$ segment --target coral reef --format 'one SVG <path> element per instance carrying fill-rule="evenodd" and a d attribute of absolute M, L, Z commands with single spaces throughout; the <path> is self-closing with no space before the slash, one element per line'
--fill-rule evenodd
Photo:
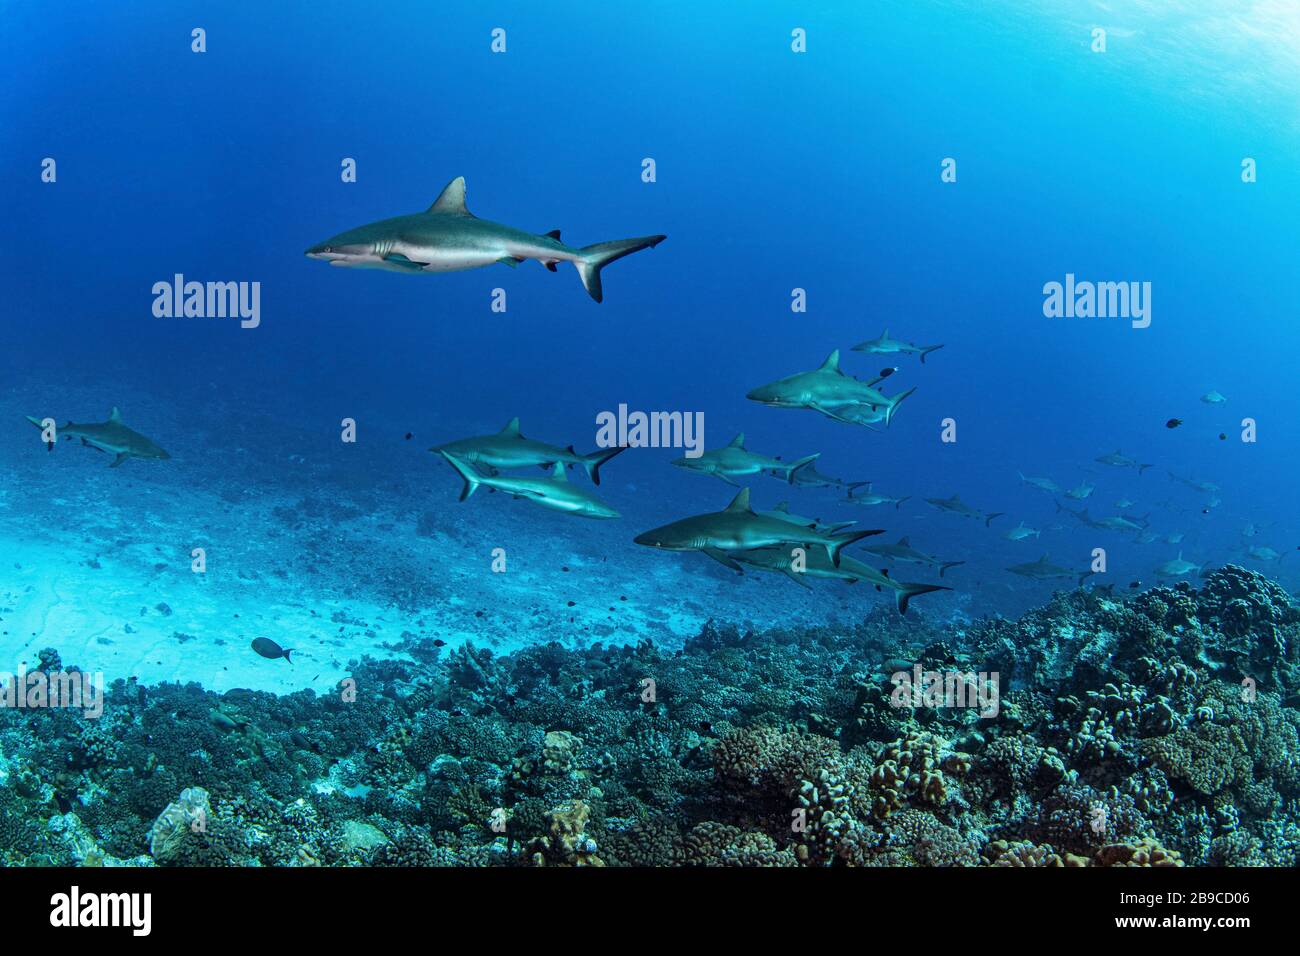
<path fill-rule="evenodd" d="M 1300 610 L 1275 583 L 1231 565 L 1206 576 L 1198 590 L 1185 583 L 1120 599 L 1102 591 L 1071 590 L 1017 621 L 996 618 L 959 625 L 875 612 L 852 627 L 749 630 L 711 623 L 677 652 L 651 644 L 573 649 L 547 643 L 503 656 L 475 646 L 412 645 L 412 660 L 351 661 L 355 694 L 209 692 L 196 685 L 114 683 L 99 720 L 57 709 L 0 711 L 0 862 L 22 865 L 511 866 L 1083 866 L 1296 865 L 1300 851 Z M 890 675 L 913 667 L 997 675 L 1002 692 L 996 715 L 963 706 L 895 706 Z M 40 658 L 55 673 L 65 666 L 51 647 Z"/>

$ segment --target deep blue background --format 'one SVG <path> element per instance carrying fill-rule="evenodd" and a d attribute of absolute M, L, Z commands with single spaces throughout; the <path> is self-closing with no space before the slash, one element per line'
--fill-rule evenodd
<path fill-rule="evenodd" d="M 1017 485 L 1016 473 L 1049 474 L 1066 487 L 1102 475 L 1099 514 L 1123 492 L 1143 505 L 1174 495 L 1192 510 L 1161 522 L 1194 532 L 1198 559 L 1225 560 L 1244 520 L 1282 522 L 1266 542 L 1283 551 L 1295 546 L 1297 220 L 1300 207 L 1295 29 L 1223 35 L 1196 23 L 1050 4 L 898 3 L 728 6 L 725 12 L 699 12 L 693 4 L 278 3 L 5 5 L 0 51 L 8 75 L 0 95 L 0 274 L 5 284 L 0 363 L 12 385 L 33 365 L 59 364 L 85 377 L 106 368 L 171 405 L 202 401 L 211 389 L 312 429 L 334 430 L 343 414 L 434 441 L 475 433 L 522 414 L 526 433 L 591 447 L 597 411 L 617 408 L 703 410 L 710 447 L 744 429 L 753 449 L 792 457 L 819 449 L 824 472 L 877 480 L 887 493 L 963 497 L 1041 526 L 1053 519 L 1049 500 Z M 572 245 L 664 231 L 668 241 L 606 270 L 604 305 L 588 300 L 571 266 L 552 276 L 534 263 L 431 278 L 327 268 L 302 256 L 305 247 L 362 222 L 424 209 L 453 176 L 465 175 L 472 213 L 539 232 L 559 227 Z M 747 403 L 748 388 L 817 363 L 888 326 L 897 337 L 947 345 L 923 366 L 906 356 L 887 390 L 920 386 L 886 434 Z M 153 318 L 151 286 L 178 271 L 195 280 L 261 280 L 263 327 L 245 332 L 229 321 Z M 1069 272 L 1086 279 L 1151 281 L 1155 313 L 1146 331 L 1119 320 L 1043 318 L 1041 285 Z M 663 519 L 724 504 L 728 489 L 666 466 L 673 452 L 640 452 L 619 465 Z M 1221 507 L 1201 516 L 1197 495 L 1166 480 L 1166 468 L 1223 484 Z M 1140 478 L 1090 464 L 1115 447 L 1157 465 Z M 978 545 L 981 529 L 951 521 L 952 552 Z M 845 351 L 845 368 L 866 375 L 887 362 Z M 1113 28 L 1105 55 L 1088 50 L 1093 23 Z M 1260 421 L 1257 445 L 1235 440 L 1243 415 Z M 1240 183 L 1241 157 L 1258 159 L 1260 182 Z M 957 445 L 938 442 L 943 417 L 959 420 Z M 40 183 L 40 159 L 58 159 L 58 184 Z M 790 52 L 790 29 L 807 28 L 809 53 Z M 790 313 L 791 288 L 808 289 L 808 313 Z M 488 310 L 495 286 L 509 290 L 508 314 Z M 940 183 L 940 160 L 958 159 L 958 183 Z M 358 160 L 359 182 L 340 182 L 341 158 Z M 1231 397 L 1223 410 L 1197 401 L 1212 387 Z M 492 28 L 508 30 L 508 53 L 489 51 Z M 207 29 L 208 53 L 190 52 L 192 27 Z M 657 160 L 658 182 L 640 181 L 642 158 Z"/>

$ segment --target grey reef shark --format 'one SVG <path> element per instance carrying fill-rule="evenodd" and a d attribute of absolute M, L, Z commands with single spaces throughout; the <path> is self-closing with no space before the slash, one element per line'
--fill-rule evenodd
<path fill-rule="evenodd" d="M 796 524 L 786 519 L 757 514 L 751 509 L 749 488 L 743 488 L 724 511 L 688 517 L 638 535 L 633 542 L 653 548 L 672 551 L 700 551 L 732 570 L 743 570 L 727 552 L 758 549 L 774 545 L 801 545 L 822 547 L 835 568 L 841 566 L 840 552 L 843 547 L 866 537 L 883 533 L 883 529 L 865 530 L 840 534 Z"/>
<path fill-rule="evenodd" d="M 875 354 L 919 354 L 922 364 L 928 354 L 945 346 L 941 344 L 929 346 L 918 346 L 914 344 L 891 338 L 887 328 L 879 338 L 868 340 L 853 346 L 851 350 Z"/>
<path fill-rule="evenodd" d="M 550 470 L 557 462 L 581 466 L 595 486 L 600 484 L 600 468 L 626 448 L 619 446 L 599 450 L 586 454 L 577 453 L 572 445 L 563 448 L 521 436 L 519 417 L 515 417 L 496 434 L 461 439 L 427 449 L 431 452 L 449 454 L 464 462 L 472 463 L 490 477 L 504 470 L 535 466 Z"/>
<path fill-rule="evenodd" d="M 1066 579 L 1077 580 L 1079 586 L 1094 573 L 1091 570 L 1080 572 L 1050 564 L 1049 555 L 1045 553 L 1041 558 L 1034 562 L 1015 565 L 1008 567 L 1007 571 L 1038 581 L 1057 579 Z"/>
<path fill-rule="evenodd" d="M 751 390 L 747 395 L 748 399 L 773 407 L 814 410 L 834 420 L 851 424 L 870 425 L 877 422 L 889 424 L 898 406 L 915 389 L 911 389 L 890 398 L 873 387 L 884 379 L 880 376 L 866 383 L 843 372 L 839 367 L 840 353 L 835 349 L 818 369 L 794 374 Z"/>
<path fill-rule="evenodd" d="M 789 482 L 794 471 L 813 462 L 819 457 L 819 452 L 787 463 L 778 458 L 774 458 L 750 451 L 745 448 L 745 436 L 742 431 L 725 447 L 705 451 L 696 457 L 680 457 L 671 463 L 685 469 L 717 477 L 728 483 L 740 487 L 734 478 L 768 472 Z"/>
<path fill-rule="evenodd" d="M 950 498 L 946 499 L 936 498 L 929 498 L 923 499 L 938 510 L 984 521 L 987 528 L 993 519 L 1006 513 L 1001 512 L 985 513 L 965 504 L 960 498 L 959 494 L 955 494 Z"/>
<path fill-rule="evenodd" d="M 667 237 L 660 235 L 610 241 L 577 248 L 562 243 L 558 229 L 539 235 L 476 217 L 466 208 L 464 176 L 451 181 L 427 211 L 378 221 L 346 231 L 307 249 L 305 255 L 340 267 L 369 268 L 408 273 L 439 273 L 469 270 L 500 263 L 513 267 L 532 258 L 554 272 L 558 262 L 573 262 L 588 293 L 597 302 L 602 302 L 601 270 L 608 264 L 643 249 L 654 247 Z"/>
<path fill-rule="evenodd" d="M 593 493 L 568 481 L 564 464 L 556 461 L 549 477 L 530 478 L 507 476 L 488 476 L 476 471 L 472 466 L 446 451 L 441 451 L 442 455 L 465 481 L 459 501 L 466 501 L 480 485 L 505 493 L 516 499 L 524 499 L 546 508 L 581 517 L 597 519 L 612 519 L 620 517 L 619 513 L 596 497 Z"/>
<path fill-rule="evenodd" d="M 805 577 L 843 580 L 850 584 L 865 580 L 879 591 L 887 589 L 894 594 L 896 606 L 900 614 L 906 614 L 911 599 L 917 595 L 952 589 L 944 586 L 895 581 L 886 574 L 847 555 L 842 556 L 839 566 L 834 565 L 819 551 L 806 552 L 801 567 L 796 565 L 793 553 L 783 546 L 772 546 L 743 552 L 736 552 L 732 555 L 737 561 L 762 569 L 784 574 L 796 583 L 806 588 L 811 588 Z"/>
<path fill-rule="evenodd" d="M 67 440 L 80 440 L 81 444 L 115 455 L 110 467 L 117 468 L 129 458 L 156 460 L 165 460 L 171 457 L 166 451 L 149 439 L 124 425 L 118 407 L 113 407 L 106 422 L 82 424 L 69 422 L 62 426 L 56 427 L 55 434 Z M 39 429 L 44 430 L 43 420 L 30 416 L 25 416 L 28 421 Z M 53 451 L 54 442 L 47 442 L 48 450 Z"/>

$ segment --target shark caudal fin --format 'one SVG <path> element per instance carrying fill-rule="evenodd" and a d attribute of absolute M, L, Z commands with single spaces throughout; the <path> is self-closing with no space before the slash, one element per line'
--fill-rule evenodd
<path fill-rule="evenodd" d="M 897 509 L 901 510 L 901 504 L 906 501 L 910 499 L 911 496 L 905 496 L 898 499 L 895 504 L 896 508 Z"/>
<path fill-rule="evenodd" d="M 920 360 L 923 365 L 927 355 L 932 352 L 945 347 L 941 344 L 936 345 L 920 348 Z"/>
<path fill-rule="evenodd" d="M 29 422 L 39 430 L 44 431 L 44 425 L 42 420 L 31 416 L 24 416 Z M 47 450 L 52 451 L 55 446 L 55 442 L 47 442 Z"/>
<path fill-rule="evenodd" d="M 915 387 L 913 387 L 893 397 L 886 408 L 885 421 L 886 426 L 888 427 L 898 407 L 904 399 L 911 395 L 915 391 Z"/>
<path fill-rule="evenodd" d="M 986 516 L 986 527 L 990 527 L 992 519 L 1002 516 L 1006 513 L 991 513 Z"/>
<path fill-rule="evenodd" d="M 459 499 L 462 503 L 481 485 L 481 476 L 468 464 L 445 451 L 439 452 L 460 475 L 465 483 Z"/>
<path fill-rule="evenodd" d="M 939 567 L 939 576 L 943 577 L 946 570 L 953 567 L 967 563 L 963 561 L 954 561 L 952 562 L 942 562 Z"/>
<path fill-rule="evenodd" d="M 864 538 L 883 533 L 885 529 L 872 529 L 832 536 L 829 540 L 824 542 L 829 557 L 835 567 L 840 567 L 840 552 L 842 548 Z"/>
<path fill-rule="evenodd" d="M 953 589 L 943 586 L 914 583 L 900 582 L 896 586 L 895 597 L 896 605 L 900 615 L 906 615 L 909 603 L 912 598 L 922 594 Z"/>
<path fill-rule="evenodd" d="M 617 446 L 611 448 L 603 449 L 581 456 L 581 463 L 592 483 L 598 486 L 600 482 L 600 468 L 610 460 L 625 450 L 626 446 Z"/>
<path fill-rule="evenodd" d="M 1149 464 L 1137 464 L 1137 471 L 1139 475 L 1147 468 L 1152 467 L 1152 464 L 1148 463 Z"/>
<path fill-rule="evenodd" d="M 643 249 L 653 247 L 665 239 L 665 235 L 652 236 L 604 242 L 584 247 L 578 250 L 583 256 L 574 262 L 585 288 L 596 303 L 603 301 L 603 294 L 600 273 L 604 266 L 619 259 Z"/>
<path fill-rule="evenodd" d="M 820 453 L 815 453 L 792 462 L 785 466 L 785 477 L 788 483 L 793 484 L 793 476 L 796 471 L 811 464 L 819 458 Z"/>

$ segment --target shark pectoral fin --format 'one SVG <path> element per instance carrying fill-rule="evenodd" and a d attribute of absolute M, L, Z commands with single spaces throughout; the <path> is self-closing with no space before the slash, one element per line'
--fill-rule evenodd
<path fill-rule="evenodd" d="M 729 484 L 736 487 L 741 487 L 738 483 L 724 473 L 719 471 L 714 471 L 715 475 Z"/>
<path fill-rule="evenodd" d="M 409 271 L 423 271 L 425 264 L 414 261 L 403 255 L 398 253 L 391 253 L 383 257 L 384 262 L 396 268 L 405 269 Z"/>
<path fill-rule="evenodd" d="M 740 574 L 744 573 L 743 569 L 739 563 L 734 560 L 722 551 L 714 548 L 706 548 L 701 551 L 714 560 L 735 571 Z"/>
<path fill-rule="evenodd" d="M 805 578 L 804 574 L 796 571 L 793 568 L 787 567 L 783 570 L 787 577 L 806 589 L 812 590 L 812 587 Z"/>
<path fill-rule="evenodd" d="M 110 465 L 109 468 L 117 468 L 127 460 L 128 456 L 123 453 L 118 453 L 113 461 Z"/>

